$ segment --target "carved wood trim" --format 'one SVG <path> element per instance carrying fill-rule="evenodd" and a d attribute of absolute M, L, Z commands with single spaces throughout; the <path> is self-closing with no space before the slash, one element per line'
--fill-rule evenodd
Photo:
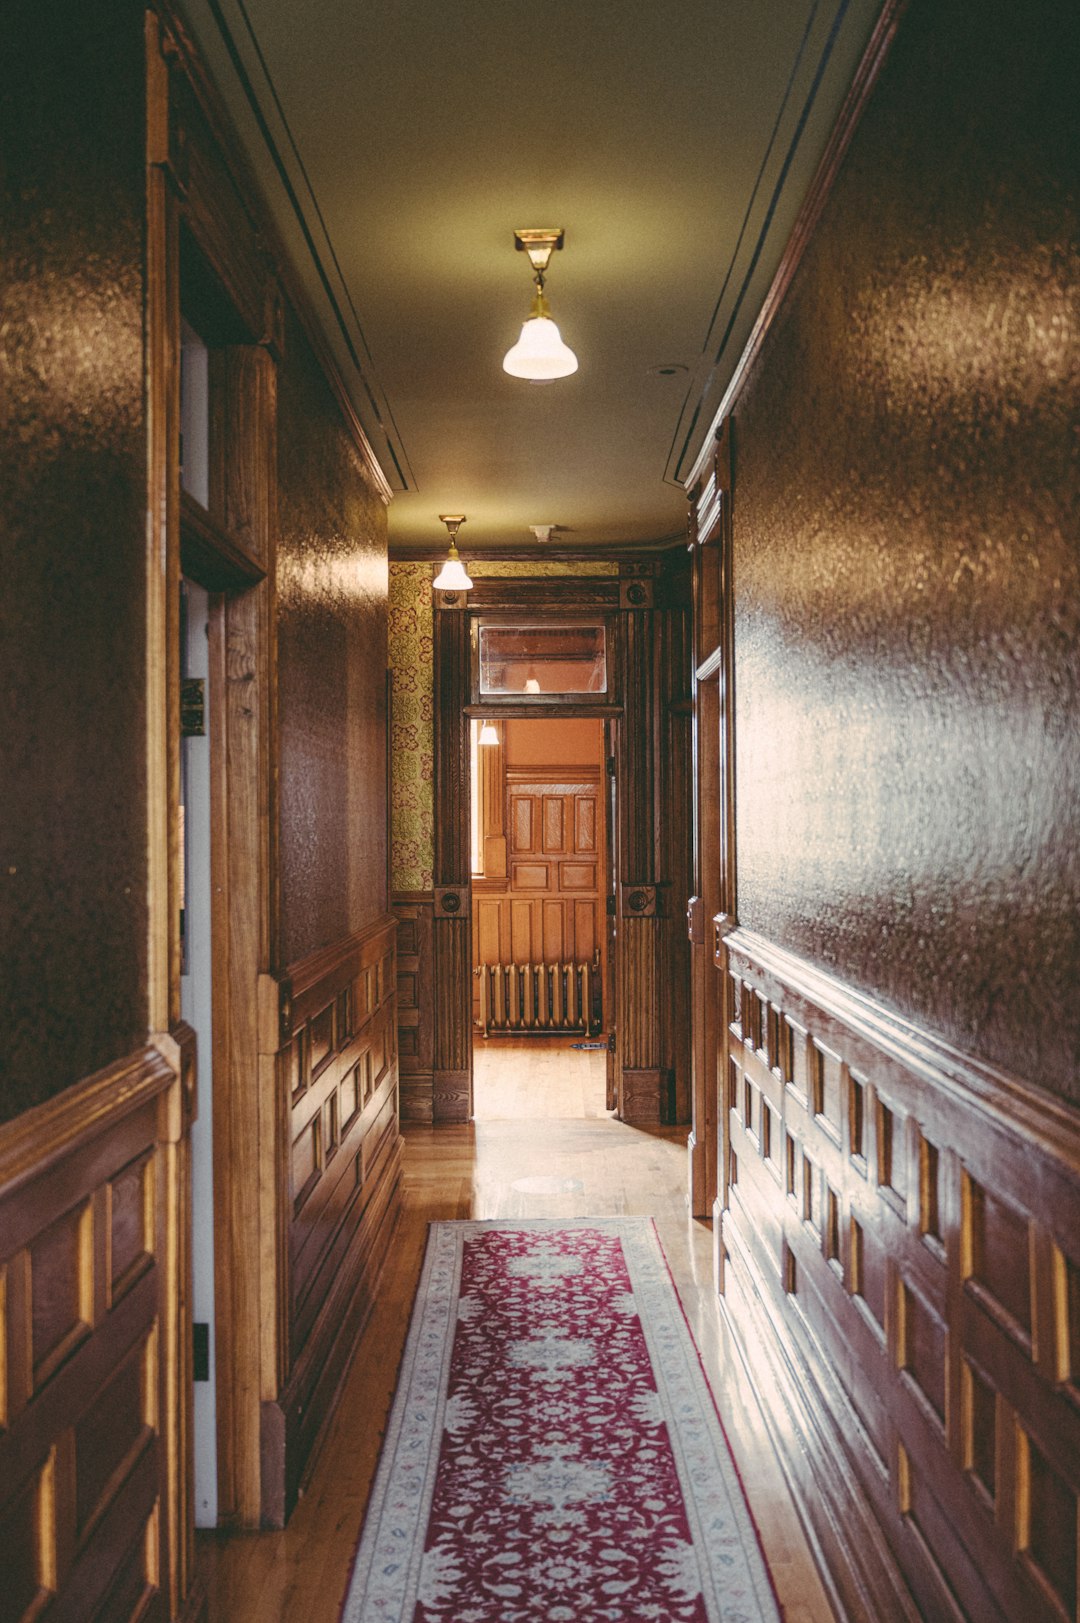
<path fill-rule="evenodd" d="M 70 1156 L 176 1082 L 177 1070 L 154 1044 L 149 1043 L 40 1104 L 0 1125 L 0 1188 L 6 1198 L 17 1191 L 28 1178 L 41 1176 L 57 1159 Z"/>
<path fill-rule="evenodd" d="M 388 912 L 364 928 L 293 963 L 280 977 L 262 977 L 264 1099 L 273 1101 L 278 1150 L 271 1180 L 263 1185 L 260 1266 L 263 1298 L 272 1331 L 264 1335 L 260 1387 L 260 1499 L 263 1524 L 283 1525 L 331 1415 L 349 1355 L 373 1305 L 375 1287 L 397 1213 L 396 1193 L 400 1174 L 396 944 L 398 920 Z"/>
<path fill-rule="evenodd" d="M 275 1050 L 285 1044 L 295 1030 L 361 971 L 386 952 L 389 935 L 396 930 L 398 921 L 392 913 L 382 915 L 365 928 L 314 952 L 290 965 L 281 976 L 272 978 L 278 987 L 279 1027 Z"/>
<path fill-rule="evenodd" d="M 727 1206 L 719 1226 L 719 1260 L 736 1330 L 766 1382 L 779 1381 L 806 1437 L 805 1449 L 779 1442 L 848 1603 L 871 1584 L 870 1616 L 947 1615 L 954 1599 L 965 1614 L 998 1623 L 1018 1616 L 1051 1623 L 1075 1607 L 1075 1542 L 1080 1492 L 1080 1355 L 1075 1306 L 1080 1288 L 1080 1111 L 1027 1082 L 986 1065 L 752 932 L 734 928 L 726 938 L 724 1113 L 728 1128 Z M 888 1551 L 873 1571 L 865 1540 L 844 1541 L 836 1531 L 849 1519 L 852 1480 L 872 1511 Z M 889 1576 L 902 1570 L 915 1602 Z M 759 1354 L 771 1345 L 771 1376 Z"/>
<path fill-rule="evenodd" d="M 190 1317 L 185 1245 L 190 1221 L 182 1045 L 165 1033 L 0 1127 L 0 1339 L 7 1353 L 0 1402 L 0 1524 L 22 1530 L 21 1504 L 29 1493 L 48 1509 L 32 1519 L 32 1536 L 5 1544 L 8 1581 L 26 1590 L 32 1615 L 45 1605 L 79 1616 L 102 1606 L 110 1585 L 137 1551 L 145 1616 L 173 1616 L 189 1596 L 200 1599 L 192 1571 L 187 1471 L 190 1417 L 185 1394 Z M 118 1438 L 109 1469 L 100 1467 L 100 1438 Z"/>

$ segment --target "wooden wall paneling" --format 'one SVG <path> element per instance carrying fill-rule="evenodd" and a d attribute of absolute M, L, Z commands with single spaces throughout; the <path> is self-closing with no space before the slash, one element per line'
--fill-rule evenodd
<path fill-rule="evenodd" d="M 435 802 L 437 809 L 435 832 L 435 901 L 433 925 L 434 994 L 433 1121 L 467 1121 L 472 1114 L 472 981 L 469 792 L 469 725 L 461 702 L 470 690 L 469 619 L 463 594 L 434 593 L 434 658 Z"/>
<path fill-rule="evenodd" d="M 1077 1520 L 1080 1501 L 1080 1412 L 1068 1380 L 1076 1353 L 1067 1284 L 1080 1256 L 1080 1111 L 975 1062 L 745 930 L 728 935 L 730 1190 L 722 1223 L 727 1307 L 758 1379 L 788 1413 L 777 1437 L 844 1602 L 852 1616 L 997 1619 L 1074 1617 L 1077 1603 Z"/>
<path fill-rule="evenodd" d="M 397 952 L 398 976 L 398 1030 L 401 1113 L 402 1120 L 431 1123 L 433 1114 L 434 1022 L 433 919 L 434 900 L 430 893 L 394 893 L 393 911 L 398 923 Z"/>
<path fill-rule="evenodd" d="M 184 1201 L 179 1197 L 191 1094 L 177 1044 L 161 1038 L 160 1046 L 147 1046 L 0 1128 L 0 1350 L 5 1371 L 0 1432 L 0 1523 L 6 1531 L 5 1611 L 13 1617 L 35 1616 L 46 1605 L 50 1616 L 164 1619 L 192 1613 L 200 1598 L 187 1569 L 186 1507 L 178 1487 L 186 1472 L 187 1409 L 178 1393 L 186 1378 L 181 1341 Z"/>
<path fill-rule="evenodd" d="M 262 1521 L 268 1525 L 284 1525 L 334 1406 L 350 1354 L 368 1316 L 396 1217 L 400 1166 L 396 919 L 388 915 L 367 929 L 292 966 L 281 979 L 264 977 L 264 1048 L 272 1049 L 284 1149 L 276 1189 L 276 1221 L 284 1242 L 275 1257 L 278 1299 L 286 1305 L 284 1348 L 275 1385 L 262 1402 Z"/>

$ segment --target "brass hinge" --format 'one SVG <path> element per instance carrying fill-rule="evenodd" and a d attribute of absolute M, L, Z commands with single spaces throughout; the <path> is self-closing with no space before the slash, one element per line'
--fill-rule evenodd
<path fill-rule="evenodd" d="M 201 678 L 188 678 L 181 681 L 180 690 L 180 729 L 182 738 L 205 736 L 205 680 Z"/>

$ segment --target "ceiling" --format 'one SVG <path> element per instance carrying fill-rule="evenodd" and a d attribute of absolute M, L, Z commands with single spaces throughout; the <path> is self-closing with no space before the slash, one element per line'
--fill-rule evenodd
<path fill-rule="evenodd" d="M 182 8 L 222 91 L 375 452 L 395 492 L 390 508 L 391 550 L 443 549 L 439 512 L 466 512 L 462 552 L 535 550 L 530 524 L 557 524 L 549 546 L 648 545 L 683 533 L 685 479 L 719 409 L 877 14 L 881 0 L 556 0 L 531 6 L 512 0 L 189 0 Z M 564 227 L 566 248 L 553 256 L 547 286 L 552 313 L 581 364 L 575 376 L 540 386 L 507 377 L 500 365 L 530 307 L 530 262 L 513 248 L 514 227 Z"/>

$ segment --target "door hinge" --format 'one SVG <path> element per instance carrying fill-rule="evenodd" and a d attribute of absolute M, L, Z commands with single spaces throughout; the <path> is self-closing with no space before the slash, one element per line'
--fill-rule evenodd
<path fill-rule="evenodd" d="M 607 1045 L 610 1053 L 616 1054 L 616 1032 L 613 1027 L 609 1032 Z"/>
<path fill-rule="evenodd" d="M 611 755 L 606 758 L 605 764 L 607 775 L 613 779 L 616 774 L 616 759 L 614 755 Z"/>
<path fill-rule="evenodd" d="M 205 680 L 201 678 L 188 678 L 181 681 L 180 690 L 180 729 L 182 738 L 205 736 Z"/>

